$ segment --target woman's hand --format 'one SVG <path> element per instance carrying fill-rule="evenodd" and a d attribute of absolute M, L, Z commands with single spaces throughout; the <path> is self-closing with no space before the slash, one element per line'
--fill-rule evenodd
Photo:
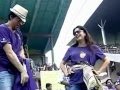
<path fill-rule="evenodd" d="M 69 75 L 67 71 L 63 73 L 65 74 L 63 75 L 68 76 Z"/>
<path fill-rule="evenodd" d="M 101 72 L 98 70 L 99 71 L 93 70 L 92 70 L 95 75 L 99 75 Z"/>
<path fill-rule="evenodd" d="M 67 68 L 67 71 L 68 75 L 74 73 L 72 70 L 73 69 L 69 66 L 65 67 Z"/>

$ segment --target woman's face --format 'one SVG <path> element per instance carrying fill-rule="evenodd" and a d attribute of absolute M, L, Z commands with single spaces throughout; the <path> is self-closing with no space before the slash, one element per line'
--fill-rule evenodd
<path fill-rule="evenodd" d="M 86 35 L 84 31 L 79 29 L 80 28 L 76 28 L 74 31 L 73 35 L 74 35 L 77 41 L 85 40 L 85 37 Z"/>

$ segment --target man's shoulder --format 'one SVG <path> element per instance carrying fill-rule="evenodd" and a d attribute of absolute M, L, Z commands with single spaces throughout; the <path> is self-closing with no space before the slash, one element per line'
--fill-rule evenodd
<path fill-rule="evenodd" d="M 0 31 L 3 31 L 4 30 L 5 32 L 6 28 L 4 24 L 0 24 Z"/>
<path fill-rule="evenodd" d="M 0 24 L 0 28 L 4 28 L 4 24 Z"/>

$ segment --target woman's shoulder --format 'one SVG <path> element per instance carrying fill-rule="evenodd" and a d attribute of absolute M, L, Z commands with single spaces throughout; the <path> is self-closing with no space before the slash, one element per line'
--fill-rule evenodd
<path fill-rule="evenodd" d="M 74 43 L 74 45 L 71 45 L 68 49 L 69 51 L 73 50 L 77 47 Z"/>
<path fill-rule="evenodd" d="M 90 46 L 95 47 L 100 47 L 96 44 L 93 44 Z"/>
<path fill-rule="evenodd" d="M 71 48 L 76 47 L 79 45 L 76 43 L 70 46 Z"/>
<path fill-rule="evenodd" d="M 92 46 L 91 44 L 91 48 L 95 49 L 99 49 L 100 48 L 97 44 L 93 44 Z"/>

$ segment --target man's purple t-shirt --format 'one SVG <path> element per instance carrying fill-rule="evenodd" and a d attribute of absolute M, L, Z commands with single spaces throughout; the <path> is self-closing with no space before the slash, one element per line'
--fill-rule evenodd
<path fill-rule="evenodd" d="M 11 65 L 10 61 L 9 61 L 7 56 L 4 50 L 3 49 L 4 45 L 7 43 L 11 44 L 13 50 L 16 54 L 21 61 L 21 59 L 19 55 L 21 49 L 22 43 L 22 42 L 19 32 L 21 31 L 15 30 L 17 31 L 13 32 L 4 24 L 1 24 L 0 27 L 0 71 L 5 70 L 9 68 L 10 65 L 11 67 Z"/>
<path fill-rule="evenodd" d="M 10 31 L 10 30 L 5 24 L 1 24 L 3 25 L 0 25 L 0 71 L 4 71 L 6 70 L 10 73 L 14 74 L 14 84 L 12 88 L 12 90 L 36 90 L 37 87 L 34 79 L 33 78 L 29 63 L 29 60 L 25 59 L 24 61 L 20 56 L 20 53 L 22 44 L 21 35 L 20 36 L 21 32 L 17 30 L 14 32 Z M 29 76 L 29 80 L 28 81 L 24 86 L 20 83 L 21 77 L 20 78 L 21 74 L 20 73 L 13 65 L 9 60 L 7 57 L 7 56 L 4 50 L 3 49 L 3 48 L 6 43 L 12 44 L 11 45 L 13 50 L 16 54 L 21 63 L 23 63 L 23 61 L 26 65 L 27 72 Z"/>
<path fill-rule="evenodd" d="M 86 62 L 93 66 L 95 65 L 95 63 L 98 59 L 102 59 L 106 57 L 105 56 L 100 48 L 96 45 L 92 45 L 91 48 L 87 47 L 88 46 L 84 47 L 78 47 L 74 45 L 70 47 L 67 51 L 63 59 L 64 61 L 68 63 L 72 66 L 73 65 L 75 65 L 82 61 Z M 83 82 L 83 71 L 81 70 L 77 70 L 76 72 L 69 75 L 70 79 L 70 84 L 84 83 Z"/>

